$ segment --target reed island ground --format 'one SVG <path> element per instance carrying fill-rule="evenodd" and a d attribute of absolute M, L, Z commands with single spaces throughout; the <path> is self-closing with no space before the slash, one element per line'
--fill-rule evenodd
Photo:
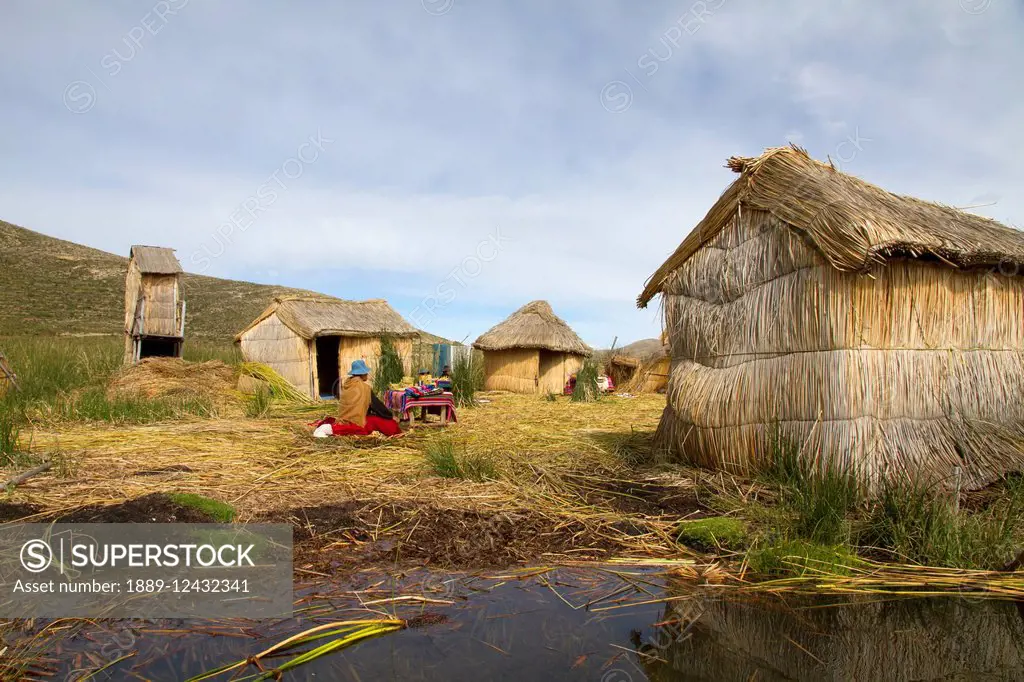
<path fill-rule="evenodd" d="M 651 444 L 666 400 L 662 394 L 606 395 L 593 402 L 576 402 L 567 397 L 477 393 L 475 406 L 458 409 L 458 422 L 445 428 L 417 426 L 400 437 L 312 438 L 310 423 L 337 410 L 333 402 L 305 403 L 272 398 L 261 404 L 236 390 L 239 368 L 221 361 L 154 360 L 88 377 L 89 351 L 78 349 L 62 372 L 81 371 L 78 385 L 47 394 L 43 389 L 21 396 L 17 422 L 6 411 L 6 439 L 18 442 L 18 454 L 7 459 L 8 478 L 46 460 L 52 468 L 10 488 L 0 508 L 2 521 L 63 521 L 291 523 L 294 527 L 296 580 L 341 578 L 369 569 L 476 569 L 586 562 L 632 561 L 669 564 L 691 578 L 749 583 L 785 578 L 853 580 L 888 569 L 980 570 L 1005 589 L 1021 589 L 1014 573 L 1002 573 L 1024 544 L 1024 487 L 1013 477 L 954 499 L 933 489 L 904 485 L 869 497 L 841 472 L 810 473 L 793 464 L 783 442 L 771 458 L 780 464 L 747 477 L 700 469 L 657 457 Z M 45 384 L 43 364 L 61 356 L 52 342 L 8 344 L 24 369 Z"/>

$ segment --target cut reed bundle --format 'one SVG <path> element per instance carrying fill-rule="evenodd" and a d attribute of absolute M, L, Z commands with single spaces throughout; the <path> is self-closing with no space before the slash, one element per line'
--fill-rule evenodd
<path fill-rule="evenodd" d="M 298 390 L 287 380 L 272 368 L 266 364 L 255 362 L 242 362 L 239 367 L 242 375 L 254 378 L 264 383 L 269 389 L 274 398 L 282 400 L 300 403 L 308 403 L 312 402 L 311 398 L 306 394 Z"/>

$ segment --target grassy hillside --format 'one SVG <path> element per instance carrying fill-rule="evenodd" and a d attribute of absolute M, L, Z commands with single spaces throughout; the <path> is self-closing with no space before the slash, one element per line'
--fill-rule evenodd
<path fill-rule="evenodd" d="M 0 220 L 0 336 L 74 334 L 119 334 L 123 333 L 124 281 L 128 258 L 50 237 Z M 228 341 L 266 307 L 274 296 L 285 294 L 309 294 L 313 292 L 284 287 L 187 274 L 183 278 L 184 295 L 187 302 L 187 337 L 192 338 Z M 441 338 L 423 332 L 422 341 L 435 342 Z"/>

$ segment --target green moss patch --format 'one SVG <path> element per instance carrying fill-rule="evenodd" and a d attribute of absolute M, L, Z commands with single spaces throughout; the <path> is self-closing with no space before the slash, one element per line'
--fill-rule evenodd
<path fill-rule="evenodd" d="M 840 575 L 849 575 L 851 568 L 861 562 L 847 547 L 840 545 L 832 546 L 819 544 L 804 540 L 789 540 L 776 545 L 764 547 L 751 551 L 748 557 L 750 568 L 758 574 L 777 577 L 799 575 L 810 573 L 826 573 Z"/>
<path fill-rule="evenodd" d="M 712 551 L 722 548 L 735 549 L 744 547 L 747 543 L 748 534 L 746 524 L 741 520 L 731 517 L 720 516 L 684 522 L 676 529 L 678 542 L 702 551 Z"/>
<path fill-rule="evenodd" d="M 174 503 L 191 508 L 206 514 L 219 523 L 229 523 L 233 521 L 237 513 L 231 505 L 196 494 L 188 493 L 175 493 L 168 496 Z"/>

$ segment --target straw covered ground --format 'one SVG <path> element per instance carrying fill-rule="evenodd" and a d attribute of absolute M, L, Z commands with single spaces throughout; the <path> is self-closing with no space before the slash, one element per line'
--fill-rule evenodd
<path fill-rule="evenodd" d="M 232 506 L 240 522 L 293 522 L 306 571 L 331 573 L 352 562 L 407 560 L 427 565 L 488 566 L 562 557 L 567 559 L 680 554 L 669 533 L 681 519 L 701 517 L 704 509 L 695 494 L 694 481 L 683 473 L 636 469 L 631 459 L 650 442 L 664 403 L 662 396 L 611 397 L 589 404 L 506 394 L 486 394 L 480 407 L 459 410 L 459 423 L 446 428 L 419 427 L 398 438 L 313 439 L 307 423 L 336 410 L 335 404 L 274 405 L 264 419 L 246 418 L 241 409 L 220 409 L 217 417 L 192 417 L 144 424 L 62 422 L 36 423 L 30 435 L 32 453 L 64 452 L 76 465 L 62 477 L 45 473 L 17 487 L 0 510 L 5 518 L 125 519 L 125 505 L 133 503 L 142 520 L 171 520 L 175 510 L 161 496 L 191 492 Z M 470 472 L 438 472 L 437 457 L 447 457 Z M 222 376 L 222 364 L 206 363 L 206 375 Z M 195 387 L 209 386 L 214 380 L 192 379 Z M 123 375 L 114 379 L 115 386 L 129 382 Z M 142 373 L 151 378 L 161 373 L 150 369 Z"/>
<path fill-rule="evenodd" d="M 21 374 L 23 390 L 7 395 L 0 408 L 0 470 L 7 479 L 48 459 L 53 468 L 14 486 L 0 504 L 0 521 L 148 522 L 217 521 L 290 523 L 294 526 L 296 577 L 302 579 L 342 578 L 365 568 L 417 567 L 470 570 L 521 565 L 632 561 L 662 563 L 679 575 L 760 590 L 964 592 L 1014 598 L 1024 594 L 1024 478 L 1014 477 L 955 498 L 945 491 L 914 485 L 892 487 L 871 498 L 845 471 L 809 471 L 784 438 L 773 444 L 772 467 L 747 477 L 657 461 L 654 438 L 666 401 L 661 395 L 605 396 L 595 402 L 574 402 L 564 397 L 483 393 L 477 406 L 459 409 L 458 422 L 445 428 L 419 426 L 399 437 L 312 438 L 310 422 L 337 411 L 336 404 L 289 397 L 269 375 L 259 375 L 271 394 L 244 395 L 235 389 L 239 375 L 255 368 L 202 356 L 197 362 L 152 359 L 129 369 L 118 368 L 115 347 L 106 358 L 99 346 L 87 352 L 34 342 L 5 344 Z"/>

